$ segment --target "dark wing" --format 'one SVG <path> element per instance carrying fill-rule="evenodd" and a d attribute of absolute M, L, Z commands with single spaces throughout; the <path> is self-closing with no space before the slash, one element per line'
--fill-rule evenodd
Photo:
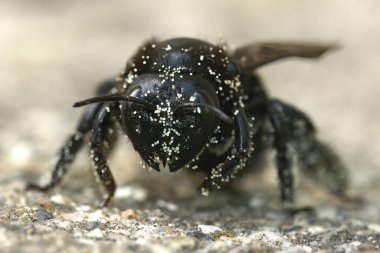
<path fill-rule="evenodd" d="M 253 70 L 265 64 L 278 60 L 289 57 L 296 57 L 309 58 L 313 59 L 319 57 L 329 50 L 336 49 L 339 47 L 336 45 L 328 45 L 308 43 L 285 43 L 255 43 L 244 46 L 236 49 L 233 55 L 233 57 L 242 69 L 249 70 Z"/>

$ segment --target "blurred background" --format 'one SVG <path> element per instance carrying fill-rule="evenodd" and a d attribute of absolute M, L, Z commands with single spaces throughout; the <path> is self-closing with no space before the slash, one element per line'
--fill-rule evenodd
<path fill-rule="evenodd" d="M 320 136 L 334 147 L 342 157 L 352 174 L 352 192 L 375 199 L 379 192 L 380 168 L 380 116 L 379 111 L 380 77 L 380 2 L 369 0 L 352 1 L 340 0 L 316 0 L 310 1 L 296 0 L 276 1 L 243 0 L 175 1 L 127 1 L 123 0 L 101 1 L 36 0 L 32 1 L 1 0 L 0 8 L 0 183 L 30 173 L 36 176 L 46 173 L 56 152 L 68 134 L 72 132 L 82 111 L 71 107 L 74 102 L 92 96 L 97 83 L 107 78 L 116 76 L 123 67 L 126 61 L 145 40 L 153 37 L 164 39 L 179 36 L 197 37 L 216 43 L 226 41 L 232 49 L 253 41 L 307 41 L 339 44 L 342 48 L 317 61 L 293 59 L 269 65 L 259 71 L 271 95 L 292 103 L 310 115 L 320 131 Z M 121 183 L 128 182 L 127 176 L 133 175 L 133 169 L 139 166 L 134 152 L 127 148 L 118 148 L 113 161 L 114 172 Z M 91 175 L 85 151 L 73 167 L 83 168 L 83 174 Z"/>

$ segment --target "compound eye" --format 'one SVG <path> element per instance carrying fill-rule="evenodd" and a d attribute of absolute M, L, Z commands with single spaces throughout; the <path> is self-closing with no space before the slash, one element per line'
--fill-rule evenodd
<path fill-rule="evenodd" d="M 142 93 L 141 87 L 137 87 L 132 90 L 131 91 L 129 94 L 129 96 L 139 98 L 141 97 Z"/>
<path fill-rule="evenodd" d="M 146 101 L 143 98 L 142 91 L 141 87 L 136 87 L 132 89 L 128 96 L 129 97 L 135 98 L 139 100 L 137 101 Z M 146 106 L 144 104 L 135 102 L 136 101 L 130 101 L 129 100 L 128 105 L 130 108 L 132 105 L 133 109 L 136 105 L 139 108 L 146 108 Z"/>
<path fill-rule="evenodd" d="M 195 124 L 202 122 L 207 118 L 211 120 L 211 117 L 214 115 L 209 115 L 209 111 L 207 107 L 212 105 L 212 102 L 209 97 L 205 96 L 201 93 L 200 92 L 196 92 L 189 98 L 189 102 L 185 102 L 177 106 L 177 107 L 174 111 L 174 116 L 177 117 L 184 119 L 185 118 L 190 121 L 191 121 Z"/>
<path fill-rule="evenodd" d="M 232 63 L 228 63 L 227 66 L 227 75 L 232 78 L 235 77 L 240 74 L 240 70 L 239 70 L 238 66 Z"/>
<path fill-rule="evenodd" d="M 195 92 L 193 96 L 190 98 L 190 102 L 194 102 L 196 103 L 203 104 L 208 103 L 208 102 L 203 94 L 199 93 L 200 92 Z"/>

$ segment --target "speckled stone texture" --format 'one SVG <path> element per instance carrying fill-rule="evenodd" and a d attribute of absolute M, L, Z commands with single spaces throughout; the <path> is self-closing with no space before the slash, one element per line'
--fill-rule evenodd
<path fill-rule="evenodd" d="M 242 252 L 311 252 L 315 251 L 330 252 L 375 252 L 380 250 L 380 139 L 380 119 L 378 98 L 380 93 L 380 2 L 368 0 L 357 1 L 303 0 L 232 1 L 224 0 L 200 1 L 42 1 L 3 0 L 0 4 L 0 252 Z M 164 39 L 177 36 L 197 37 L 215 42 L 228 41 L 231 48 L 253 41 L 314 41 L 338 43 L 342 48 L 317 61 L 289 60 L 269 65 L 259 71 L 271 95 L 292 103 L 309 114 L 319 129 L 319 136 L 333 146 L 341 156 L 351 173 L 350 199 L 339 200 L 305 178 L 300 179 L 297 205 L 292 209 L 284 209 L 279 202 L 273 159 L 273 154 L 269 154 L 261 172 L 247 174 L 232 187 L 204 198 L 195 193 L 202 177 L 182 171 L 175 174 L 148 172 L 140 168 L 136 155 L 123 137 L 110 161 L 119 187 L 115 198 L 108 208 L 99 209 L 96 205 L 103 190 L 94 180 L 86 151 L 80 154 L 61 186 L 46 194 L 24 191 L 26 182 L 44 181 L 54 160 L 54 156 L 66 137 L 74 128 L 82 110 L 70 107 L 75 101 L 92 96 L 96 83 L 106 78 L 116 76 L 124 65 L 126 60 L 142 42 L 153 36 Z"/>

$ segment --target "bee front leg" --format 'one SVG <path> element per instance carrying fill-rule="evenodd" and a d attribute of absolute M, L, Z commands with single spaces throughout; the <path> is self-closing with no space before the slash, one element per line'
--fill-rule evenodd
<path fill-rule="evenodd" d="M 200 188 L 201 195 L 208 195 L 209 190 L 216 189 L 220 189 L 222 185 L 227 183 L 236 176 L 237 172 L 243 169 L 253 150 L 252 143 L 253 129 L 253 124 L 251 120 L 247 116 L 243 109 L 239 109 L 236 114 L 234 118 L 234 124 L 235 142 L 233 146 L 229 149 L 229 153 L 225 161 L 219 164 L 216 168 L 212 169 L 208 176 L 205 179 Z"/>
<path fill-rule="evenodd" d="M 102 207 L 107 206 L 110 201 L 114 195 L 116 188 L 115 180 L 108 165 L 107 156 L 108 151 L 107 148 L 108 145 L 112 145 L 112 143 L 106 143 L 110 140 L 109 137 L 109 130 L 112 126 L 112 111 L 115 106 L 113 103 L 105 103 L 100 110 L 94 124 L 93 128 L 93 132 L 90 141 L 90 154 L 92 166 L 94 170 L 100 181 L 101 181 L 107 192 L 103 200 L 100 205 Z"/>
<path fill-rule="evenodd" d="M 49 183 L 43 186 L 35 184 L 28 184 L 26 188 L 28 190 L 47 191 L 51 189 L 61 182 L 62 179 L 67 172 L 70 166 L 71 165 L 80 149 L 83 147 L 85 135 L 89 132 L 94 122 L 94 120 L 102 104 L 95 104 L 89 106 L 85 111 L 77 127 L 76 132 L 69 137 L 66 142 L 64 146 L 60 149 L 57 162 L 51 173 L 51 179 Z"/>

